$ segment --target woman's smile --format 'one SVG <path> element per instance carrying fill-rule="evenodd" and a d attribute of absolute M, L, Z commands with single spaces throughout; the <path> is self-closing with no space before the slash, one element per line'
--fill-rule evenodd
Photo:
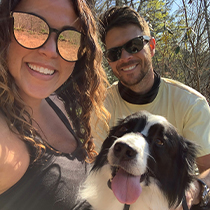
<path fill-rule="evenodd" d="M 50 69 L 45 67 L 40 66 L 28 63 L 27 62 L 28 67 L 32 70 L 40 73 L 46 75 L 53 75 L 55 71 L 55 70 Z"/>

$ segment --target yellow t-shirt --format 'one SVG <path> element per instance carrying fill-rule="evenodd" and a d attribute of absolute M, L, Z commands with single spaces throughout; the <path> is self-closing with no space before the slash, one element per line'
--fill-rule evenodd
<path fill-rule="evenodd" d="M 161 81 L 158 93 L 155 99 L 150 103 L 141 105 L 133 104 L 129 103 L 122 99 L 118 90 L 118 82 L 115 82 L 107 91 L 107 96 L 105 102 L 105 106 L 110 113 L 111 114 L 111 118 L 109 122 L 109 128 L 117 124 L 118 120 L 124 118 L 129 115 L 135 112 L 142 110 L 146 110 L 151 113 L 163 116 L 172 124 L 177 128 L 179 134 L 201 146 L 200 152 L 198 156 L 202 156 L 210 154 L 210 108 L 204 96 L 195 90 L 177 81 L 171 80 L 172 79 L 161 78 Z M 93 115 L 92 120 L 92 134 L 95 139 L 96 145 L 97 150 L 99 150 L 100 146 L 107 136 L 108 135 L 108 131 L 105 125 L 102 121 L 96 119 L 95 115 Z"/>

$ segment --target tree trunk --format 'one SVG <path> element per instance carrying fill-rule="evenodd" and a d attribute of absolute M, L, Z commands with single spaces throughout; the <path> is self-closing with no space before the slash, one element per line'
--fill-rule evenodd
<path fill-rule="evenodd" d="M 210 31 L 209 20 L 207 10 L 207 5 L 206 0 L 204 0 L 204 10 L 205 14 L 206 26 L 208 36 L 209 50 L 210 52 Z"/>

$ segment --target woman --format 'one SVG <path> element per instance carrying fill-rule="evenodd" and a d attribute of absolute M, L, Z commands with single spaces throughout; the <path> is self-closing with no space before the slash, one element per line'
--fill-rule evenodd
<path fill-rule="evenodd" d="M 91 160 L 94 156 L 94 145 L 91 140 L 90 129 L 90 113 L 94 108 L 101 117 L 106 120 L 107 113 L 103 106 L 104 93 L 106 89 L 106 77 L 101 65 L 102 54 L 97 41 L 95 23 L 88 7 L 84 0 L 1 0 L 0 9 L 0 131 L 0 210 L 23 210 L 78 209 L 82 209 L 83 203 L 78 197 L 77 193 L 80 183 L 84 180 L 88 165 L 85 161 L 86 156 Z"/>

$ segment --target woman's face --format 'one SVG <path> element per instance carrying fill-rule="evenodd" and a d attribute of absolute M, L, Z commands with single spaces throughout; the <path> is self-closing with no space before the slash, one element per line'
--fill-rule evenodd
<path fill-rule="evenodd" d="M 52 32 L 47 42 L 41 47 L 37 49 L 30 50 L 25 48 L 18 44 L 13 35 L 12 36 L 10 45 L 8 49 L 7 59 L 9 70 L 11 74 L 14 78 L 17 85 L 19 89 L 19 93 L 25 102 L 29 100 L 40 99 L 46 98 L 63 84 L 68 78 L 71 74 L 75 66 L 75 62 L 68 62 L 61 58 L 56 49 L 56 33 Z M 69 0 L 22 0 L 15 9 L 15 11 L 29 12 L 40 16 L 46 20 L 50 27 L 55 29 L 60 30 L 65 26 L 69 26 L 73 27 L 78 30 L 80 25 L 78 18 L 75 13 L 74 9 Z"/>

